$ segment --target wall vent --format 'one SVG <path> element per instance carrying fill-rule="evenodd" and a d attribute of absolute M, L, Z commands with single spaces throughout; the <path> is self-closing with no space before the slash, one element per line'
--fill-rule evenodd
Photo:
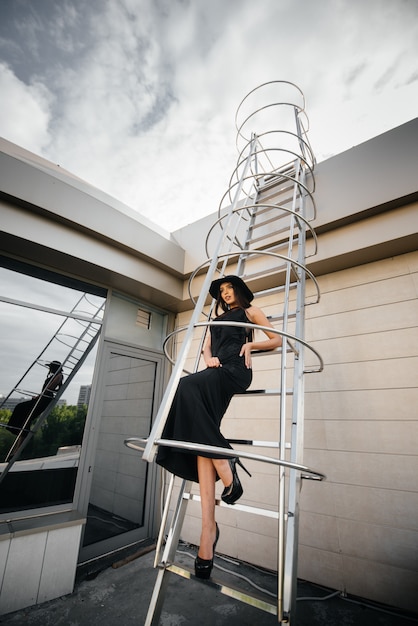
<path fill-rule="evenodd" d="M 137 314 L 136 325 L 146 329 L 149 330 L 151 326 L 151 312 L 138 308 Z"/>

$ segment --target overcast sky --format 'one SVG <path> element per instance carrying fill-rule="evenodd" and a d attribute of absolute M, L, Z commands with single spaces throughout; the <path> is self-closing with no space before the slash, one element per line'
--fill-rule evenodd
<path fill-rule="evenodd" d="M 418 94 L 418 0 L 164 0 L 0 0 L 0 135 L 46 158 L 114 196 L 170 232 L 216 210 L 236 161 L 234 118 L 237 105 L 250 90 L 263 82 L 280 79 L 295 82 L 305 94 L 310 125 L 310 139 L 318 162 L 416 117 Z"/>

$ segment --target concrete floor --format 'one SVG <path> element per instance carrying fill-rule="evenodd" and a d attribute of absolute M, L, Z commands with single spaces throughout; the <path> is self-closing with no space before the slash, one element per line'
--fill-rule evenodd
<path fill-rule="evenodd" d="M 72 594 L 0 617 L 0 624 L 10 626 L 124 626 L 144 624 L 157 573 L 153 566 L 155 552 L 152 546 L 141 549 L 142 557 L 138 551 L 130 554 L 124 560 L 95 563 L 80 568 L 74 590 Z M 277 617 L 231 598 L 207 584 L 170 574 L 160 621 L 161 626 L 277 626 Z M 291 619 L 291 626 L 411 626 L 418 623 L 418 618 L 384 607 L 373 607 L 352 599 L 344 599 L 329 590 L 301 581 L 298 585 L 298 599 L 296 612 Z M 230 562 L 217 555 L 215 559 L 216 565 L 244 576 L 263 588 L 274 592 L 276 582 L 275 577 L 250 566 Z M 251 592 L 251 587 L 248 582 L 216 567 L 212 577 Z M 178 563 L 192 569 L 195 549 L 189 546 L 183 546 L 178 556 Z"/>

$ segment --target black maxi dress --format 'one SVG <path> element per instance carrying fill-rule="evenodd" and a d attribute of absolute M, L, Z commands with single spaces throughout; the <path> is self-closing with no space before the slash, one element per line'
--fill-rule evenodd
<path fill-rule="evenodd" d="M 216 325 L 210 327 L 212 355 L 218 357 L 222 366 L 217 368 L 209 368 L 187 376 L 180 380 L 161 438 L 209 445 L 231 449 L 231 445 L 220 432 L 221 421 L 234 394 L 245 391 L 250 385 L 252 378 L 252 370 L 245 367 L 244 357 L 239 356 L 242 345 L 249 340 L 251 330 L 243 327 Z M 160 446 L 157 455 L 156 462 L 172 473 L 187 480 L 198 482 L 197 463 L 197 455 L 213 458 L 227 458 L 210 452 L 196 452 L 168 447 Z M 213 321 L 249 322 L 244 309 L 234 308 L 218 317 Z"/>
<path fill-rule="evenodd" d="M 16 405 L 10 417 L 6 428 L 13 434 L 18 435 L 22 429 L 29 415 L 31 414 L 30 419 L 24 431 L 28 432 L 32 424 L 35 420 L 47 407 L 55 395 L 55 392 L 59 390 L 63 383 L 63 375 L 51 372 L 46 378 L 42 387 L 42 392 L 40 395 Z M 53 382 L 54 378 L 57 379 Z"/>

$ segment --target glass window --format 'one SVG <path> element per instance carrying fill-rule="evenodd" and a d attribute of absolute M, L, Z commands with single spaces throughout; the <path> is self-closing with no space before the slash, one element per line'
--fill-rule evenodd
<path fill-rule="evenodd" d="M 106 292 L 38 269 L 16 264 L 20 272 L 10 267 L 0 267 L 0 351 L 2 358 L 0 365 L 0 514 L 72 502 L 90 392 L 98 337 L 100 333 Z"/>

